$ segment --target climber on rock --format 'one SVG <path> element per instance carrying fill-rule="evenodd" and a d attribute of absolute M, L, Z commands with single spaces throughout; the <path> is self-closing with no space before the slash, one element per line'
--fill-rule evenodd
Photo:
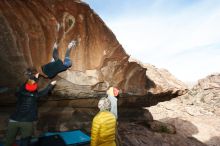
<path fill-rule="evenodd" d="M 53 54 L 52 58 L 53 57 L 52 61 L 41 67 L 42 71 L 41 75 L 45 77 L 50 78 L 50 79 L 54 77 L 59 73 L 66 70 L 70 67 L 72 66 L 72 62 L 70 58 L 70 53 L 73 47 L 74 48 L 76 45 L 76 41 L 72 40 L 74 41 L 71 41 L 68 45 L 68 47 L 67 47 L 64 61 L 63 61 L 59 58 L 58 49 L 58 44 L 56 43 L 54 44 L 53 49 Z"/>

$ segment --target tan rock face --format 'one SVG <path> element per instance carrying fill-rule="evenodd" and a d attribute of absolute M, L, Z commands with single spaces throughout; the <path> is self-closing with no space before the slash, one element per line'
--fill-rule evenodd
<path fill-rule="evenodd" d="M 127 61 L 128 56 L 113 34 L 104 23 L 86 4 L 67 0 L 61 1 L 48 1 L 44 0 L 24 1 L 14 0 L 16 1 L 5 1 L 0 4 L 1 16 L 0 14 L 1 36 L 1 62 L 2 68 L 0 73 L 6 78 L 1 78 L 2 82 L 6 84 L 11 81 L 11 77 L 18 82 L 23 78 L 22 75 L 25 69 L 30 66 L 36 66 L 40 71 L 40 66 L 50 61 L 52 54 L 52 47 L 56 40 L 59 42 L 59 53 L 61 58 L 64 59 L 65 49 L 70 41 L 74 39 L 78 41 L 78 45 L 73 51 L 70 56 L 74 65 L 68 72 L 58 75 L 66 80 L 74 84 L 85 85 L 94 85 L 98 86 L 101 82 L 110 85 L 118 86 L 126 91 L 134 90 L 136 94 L 140 94 L 139 90 L 144 91 L 145 84 L 146 84 L 144 76 L 145 69 L 143 69 L 136 64 L 132 64 Z M 144 82 L 137 83 L 140 78 Z M 135 78 L 138 73 L 139 77 Z"/>
<path fill-rule="evenodd" d="M 152 92 L 159 93 L 163 92 L 172 91 L 173 93 L 177 93 L 178 95 L 182 95 L 186 93 L 188 88 L 186 84 L 185 84 L 181 81 L 176 79 L 172 74 L 167 71 L 169 70 L 163 69 L 158 69 L 154 66 L 149 64 L 144 64 L 144 65 L 147 69 L 146 74 L 149 79 L 154 82 L 155 86 L 156 87 L 152 88 L 148 89 Z"/>
<path fill-rule="evenodd" d="M 154 100 L 159 101 L 156 97 L 163 98 L 166 94 L 166 98 L 169 99 L 183 93 L 186 87 L 176 82 L 174 78 L 166 78 L 170 75 L 163 74 L 163 79 L 158 78 L 158 74 L 154 74 L 158 70 L 149 66 L 143 66 L 135 61 L 130 61 L 128 56 L 114 35 L 111 31 L 100 18 L 88 5 L 80 1 L 64 0 L 26 0 L 22 1 L 18 0 L 12 1 L 2 1 L 0 4 L 0 31 L 1 35 L 0 40 L 0 63 L 1 67 L 0 72 L 0 84 L 14 87 L 25 80 L 24 72 L 27 67 L 33 66 L 37 67 L 39 72 L 41 66 L 49 62 L 52 58 L 52 47 L 55 42 L 59 43 L 58 51 L 61 59 L 64 59 L 66 48 L 69 42 L 74 39 L 78 41 L 77 47 L 72 51 L 70 56 L 73 62 L 73 66 L 68 70 L 57 75 L 56 80 L 58 81 L 54 93 L 57 97 L 62 96 L 68 98 L 84 98 L 101 96 L 105 96 L 105 90 L 110 86 L 115 86 L 123 91 L 122 97 L 127 97 L 132 96 L 133 99 L 125 100 L 120 103 L 126 105 L 126 102 L 137 102 L 145 104 L 148 99 L 144 98 L 138 101 L 137 96 L 145 97 L 156 96 Z M 153 71 L 149 75 L 149 70 Z"/>

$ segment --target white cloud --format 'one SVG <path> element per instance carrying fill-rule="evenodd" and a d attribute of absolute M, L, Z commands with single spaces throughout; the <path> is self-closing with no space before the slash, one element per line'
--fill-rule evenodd
<path fill-rule="evenodd" d="M 220 28 L 219 30 L 220 22 L 220 7 L 216 8 L 216 6 L 208 11 L 206 9 L 207 3 L 202 3 L 199 8 L 198 5 L 190 7 L 176 14 L 165 16 L 167 17 L 158 15 L 152 16 L 141 14 L 138 16 L 133 17 L 129 16 L 124 16 L 119 19 L 111 20 L 107 20 L 107 25 L 112 29 L 119 41 L 123 46 L 128 54 L 144 62 L 153 64 L 159 67 L 166 68 L 172 73 L 180 79 L 184 81 L 191 80 L 196 80 L 214 72 L 220 71 L 220 57 L 218 56 L 213 57 L 213 54 L 208 55 L 209 50 L 207 48 L 203 54 L 207 55 L 203 57 L 199 57 L 194 54 L 183 54 L 181 58 L 175 54 L 194 49 L 218 43 L 220 44 Z M 216 53 L 220 55 L 220 46 L 219 44 L 219 49 L 215 49 Z M 171 57 L 174 59 L 171 60 L 167 57 Z M 187 58 L 190 56 L 192 58 Z M 206 65 L 202 66 L 201 64 Z"/>
<path fill-rule="evenodd" d="M 115 34 L 117 38 L 129 55 L 142 61 L 143 62 L 152 64 L 158 67 L 165 68 L 181 80 L 186 81 L 195 81 L 213 72 L 220 72 L 220 28 L 219 30 L 220 22 L 220 1 L 214 0 L 203 0 L 195 1 L 197 0 L 183 1 L 169 1 L 169 3 L 164 0 L 155 0 L 151 5 L 146 8 L 143 4 L 139 7 L 134 7 L 137 3 L 133 5 L 132 3 L 125 5 L 122 10 L 112 17 L 109 13 L 102 14 L 101 11 L 99 13 L 106 23 Z M 116 2 L 115 7 L 110 9 L 117 9 L 117 4 L 123 2 Z M 209 54 L 210 50 L 214 52 L 210 53 Z M 202 51 L 198 50 L 202 48 Z"/>

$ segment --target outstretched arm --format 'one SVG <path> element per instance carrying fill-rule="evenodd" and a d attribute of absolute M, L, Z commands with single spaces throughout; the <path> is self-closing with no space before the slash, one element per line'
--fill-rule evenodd
<path fill-rule="evenodd" d="M 48 93 L 52 90 L 56 83 L 56 81 L 52 81 L 48 86 L 38 92 L 38 97 L 40 97 L 48 95 Z"/>

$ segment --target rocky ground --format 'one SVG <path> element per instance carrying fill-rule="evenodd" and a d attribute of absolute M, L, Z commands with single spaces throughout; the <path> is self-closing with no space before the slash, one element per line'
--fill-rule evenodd
<path fill-rule="evenodd" d="M 171 101 L 162 102 L 153 107 L 148 108 L 150 112 L 153 116 L 154 120 L 157 120 L 174 125 L 176 128 L 177 134 L 181 134 L 185 137 L 191 137 L 201 142 L 210 146 L 220 146 L 220 74 L 215 75 L 211 75 L 204 79 L 198 81 L 198 84 L 193 87 L 187 94 L 171 100 Z"/>
<path fill-rule="evenodd" d="M 124 123 L 120 125 L 119 126 L 119 131 L 121 143 L 122 146 L 204 146 L 206 145 L 202 143 L 196 139 L 191 136 L 189 137 L 185 136 L 181 134 L 169 134 L 165 132 L 167 131 L 154 132 L 148 128 L 144 125 L 133 123 Z M 191 126 L 190 124 L 187 126 Z"/>

